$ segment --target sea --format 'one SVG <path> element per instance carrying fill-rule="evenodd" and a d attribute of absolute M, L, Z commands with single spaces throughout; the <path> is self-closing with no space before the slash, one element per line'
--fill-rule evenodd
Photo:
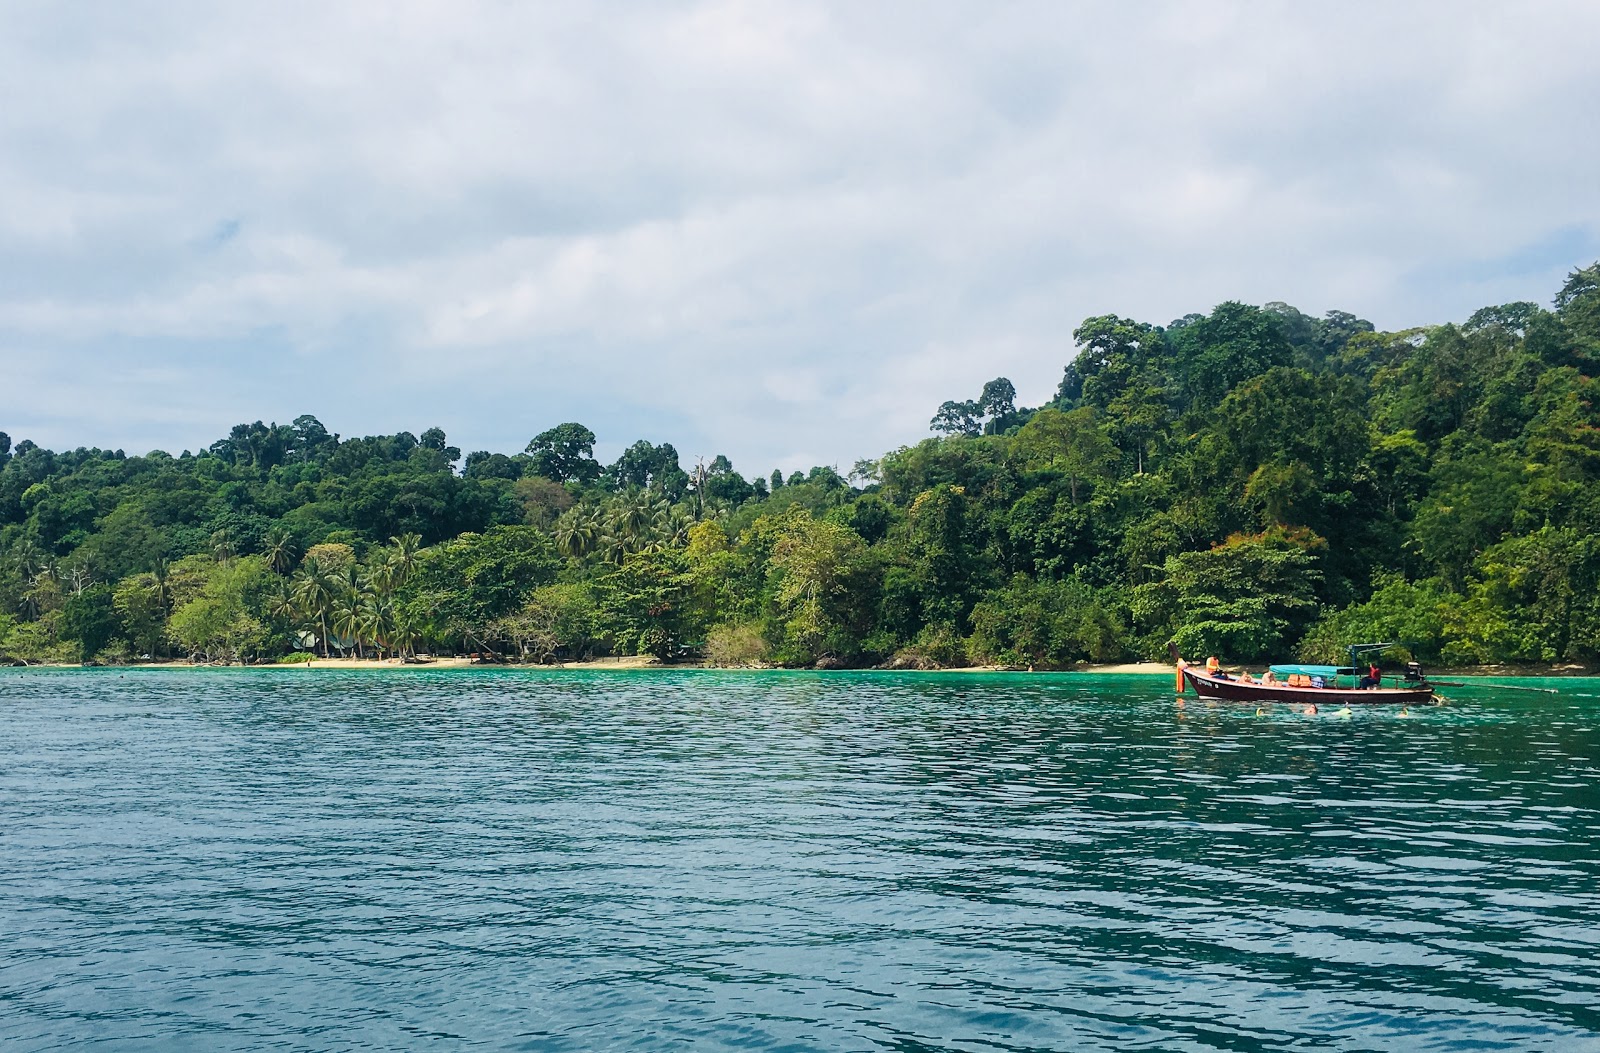
<path fill-rule="evenodd" d="M 1600 680 L 1518 681 L 1560 690 L 1548 696 L 1478 681 L 1436 707 L 1304 708 L 1176 701 L 1170 676 L 511 669 L 344 671 L 285 669 L 0 670 L 0 1050 L 316 1050 L 1249 1051 L 1600 1051 Z"/>

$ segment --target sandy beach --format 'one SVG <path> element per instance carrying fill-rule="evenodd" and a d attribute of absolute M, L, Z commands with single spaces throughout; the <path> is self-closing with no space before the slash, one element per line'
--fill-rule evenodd
<path fill-rule="evenodd" d="M 403 662 L 399 659 L 376 659 L 318 658 L 309 662 L 259 667 L 291 669 L 436 669 L 482 667 L 494 665 L 498 663 L 483 663 L 469 657 L 442 656 L 438 657 L 423 657 L 418 660 Z M 518 666 L 514 662 L 507 667 L 557 669 L 633 669 L 657 666 L 662 663 L 650 656 L 625 656 L 576 662 Z"/>
<path fill-rule="evenodd" d="M 781 667 L 764 665 L 720 667 L 690 663 L 669 666 L 650 656 L 622 656 L 549 664 L 487 663 L 465 656 L 426 656 L 406 662 L 398 659 L 316 658 L 308 662 L 258 664 L 248 668 L 292 670 L 316 669 L 323 670 L 461 669 L 479 667 L 565 670 L 630 670 L 647 668 L 718 669 L 749 672 L 784 671 Z M 1155 662 L 1079 665 L 1069 669 L 1020 669 L 1009 666 L 985 665 L 923 670 L 894 670 L 900 672 L 952 673 L 967 674 L 1000 673 L 1046 675 L 1079 674 L 1106 675 L 1172 675 L 1173 666 Z M 213 664 L 182 661 L 139 662 L 122 668 L 214 668 Z M 34 668 L 81 668 L 76 663 L 44 663 Z M 874 671 L 866 670 L 839 670 L 845 672 Z"/>

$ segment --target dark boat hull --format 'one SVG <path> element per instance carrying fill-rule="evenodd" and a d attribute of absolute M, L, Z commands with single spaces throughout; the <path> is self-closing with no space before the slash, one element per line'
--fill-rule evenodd
<path fill-rule="evenodd" d="M 1380 688 L 1366 689 L 1327 687 L 1291 687 L 1281 684 L 1255 684 L 1232 680 L 1217 679 L 1191 668 L 1184 668 L 1185 681 L 1201 698 L 1242 702 L 1306 703 L 1322 705 L 1332 703 L 1346 704 L 1423 704 L 1433 701 L 1434 689 L 1431 685 L 1403 688 Z"/>

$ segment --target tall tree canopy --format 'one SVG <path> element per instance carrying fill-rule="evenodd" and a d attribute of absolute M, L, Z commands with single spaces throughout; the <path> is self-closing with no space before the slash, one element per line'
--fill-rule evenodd
<path fill-rule="evenodd" d="M 636 440 L 602 470 L 592 430 L 570 421 L 541 432 L 520 452 L 472 451 L 464 462 L 441 428 L 342 438 L 313 417 L 241 423 L 197 453 L 50 450 L 0 431 L 0 661 L 276 660 L 297 650 L 405 657 L 440 648 L 540 660 L 599 653 L 701 654 L 791 665 L 939 665 L 971 661 L 1056 665 L 1162 654 L 1166 639 L 1234 659 L 1333 658 L 1353 636 L 1393 638 L 1423 661 L 1600 663 L 1600 264 L 1573 270 L 1547 307 L 1521 301 L 1483 307 L 1459 323 L 1382 333 L 1355 313 L 1227 302 L 1163 325 L 1106 314 L 1076 327 L 1053 400 L 1040 410 L 1017 405 L 1017 386 L 1002 376 L 937 407 L 931 438 L 853 463 L 742 476 L 725 456 L 685 466 L 672 443 Z"/>

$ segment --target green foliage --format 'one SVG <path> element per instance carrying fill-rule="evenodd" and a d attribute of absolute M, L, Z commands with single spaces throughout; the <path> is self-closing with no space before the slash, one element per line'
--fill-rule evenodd
<path fill-rule="evenodd" d="M 1030 470 L 1055 472 L 1067 477 L 1072 503 L 1078 502 L 1080 482 L 1101 480 L 1109 477 L 1117 462 L 1117 452 L 1111 440 L 1098 425 L 1095 411 L 1089 406 L 1066 411 L 1049 408 L 1038 411 L 1017 434 L 1014 446 Z"/>
<path fill-rule="evenodd" d="M 1118 588 L 1095 588 L 1078 576 L 1059 581 L 1041 581 L 1019 574 L 1005 587 L 988 593 L 975 607 L 971 617 L 973 632 L 967 647 L 974 659 L 991 663 L 1064 667 L 1078 661 L 1115 662 L 1129 658 L 1132 644 L 1126 600 Z"/>
<path fill-rule="evenodd" d="M 592 431 L 578 423 L 571 422 L 559 425 L 540 434 L 530 441 L 525 451 L 531 458 L 530 468 L 533 473 L 558 482 L 572 480 L 584 483 L 592 482 L 600 476 L 600 467 L 593 457 L 593 448 L 597 438 Z"/>
<path fill-rule="evenodd" d="M 1324 546 L 1320 539 L 1303 531 L 1291 532 L 1275 529 L 1255 536 L 1235 535 L 1211 549 L 1172 556 L 1165 561 L 1166 581 L 1142 588 L 1136 614 L 1157 629 L 1157 635 L 1169 635 L 1186 655 L 1219 654 L 1242 660 L 1266 659 L 1285 637 L 1295 639 L 1316 610 L 1315 591 L 1320 578 L 1315 552 Z"/>
<path fill-rule="evenodd" d="M 1434 662 L 1441 658 L 1445 648 L 1447 615 L 1454 601 L 1436 579 L 1413 583 L 1397 573 L 1379 574 L 1371 599 L 1325 615 L 1312 626 L 1300 644 L 1297 657 L 1303 661 L 1328 664 L 1343 664 L 1350 660 L 1345 648 L 1352 644 L 1392 641 L 1399 645 L 1393 658 Z"/>
<path fill-rule="evenodd" d="M 58 664 L 81 658 L 81 649 L 75 642 L 62 638 L 58 631 L 61 611 L 50 611 L 35 620 L 14 622 L 4 637 L 0 637 L 0 656 L 9 662 L 28 664 Z"/>
<path fill-rule="evenodd" d="M 418 552 L 415 567 L 401 591 L 402 603 L 413 620 L 430 626 L 435 637 L 488 647 L 493 635 L 490 624 L 520 608 L 535 588 L 554 580 L 560 562 L 550 538 L 532 526 L 499 526 L 482 534 L 465 534 L 449 542 Z"/>
<path fill-rule="evenodd" d="M 111 641 L 117 627 L 117 622 L 110 589 L 102 585 L 95 585 L 68 597 L 62 607 L 59 631 L 61 639 L 77 643 L 80 662 L 86 664 Z"/>
<path fill-rule="evenodd" d="M 214 565 L 207 573 L 197 595 L 174 610 L 166 629 L 170 640 L 192 658 L 211 661 L 233 661 L 254 660 L 265 652 L 281 647 L 281 641 L 275 640 L 270 626 L 261 616 L 273 576 L 263 557 L 253 556 Z"/>
<path fill-rule="evenodd" d="M 618 651 L 625 654 L 648 654 L 664 660 L 676 656 L 701 628 L 693 621 L 692 582 L 683 553 L 666 549 L 640 552 L 627 556 L 619 567 L 596 582 L 599 603 L 599 623 Z"/>
<path fill-rule="evenodd" d="M 782 627 L 782 653 L 790 662 L 810 663 L 827 654 L 841 658 L 858 654 L 875 594 L 874 568 L 862 539 L 847 527 L 831 521 L 816 519 L 796 508 L 779 520 L 765 523 L 772 537 L 769 573 L 774 584 L 773 597 L 775 615 Z"/>
<path fill-rule="evenodd" d="M 560 658 L 579 659 L 589 657 L 601 644 L 605 633 L 597 600 L 590 586 L 577 584 L 557 584 L 535 588 L 522 608 L 491 623 L 490 631 L 496 638 L 506 640 L 523 660 L 547 662 Z"/>
<path fill-rule="evenodd" d="M 733 667 L 754 665 L 766 661 L 770 648 L 759 627 L 751 623 L 716 625 L 707 634 L 705 656 L 708 662 L 718 666 Z"/>
<path fill-rule="evenodd" d="M 1274 317 L 1260 309 L 1232 301 L 1219 305 L 1212 313 L 1176 330 L 1168 339 L 1173 351 L 1175 377 L 1186 407 L 1204 409 L 1214 406 L 1235 387 L 1276 367 L 1291 366 L 1295 353 Z"/>
<path fill-rule="evenodd" d="M 1352 637 L 1398 638 L 1424 661 L 1600 662 L 1600 387 L 1600 264 L 1572 271 L 1548 308 L 1523 302 L 1484 307 L 1459 324 L 1381 333 L 1353 313 L 1225 303 L 1161 326 L 1108 314 L 1087 319 L 1072 333 L 1077 350 L 1049 407 L 1024 409 L 1007 377 L 939 407 L 936 437 L 854 463 L 847 478 L 830 465 L 745 479 L 723 455 L 686 473 L 672 444 L 636 441 L 602 472 L 591 430 L 570 421 L 539 433 L 522 453 L 472 452 L 462 472 L 442 430 L 342 438 L 308 415 L 287 424 L 244 422 L 197 455 L 46 448 L 0 435 L 0 660 L 196 656 L 213 660 L 273 659 L 297 648 L 392 658 L 443 647 L 545 662 L 609 650 L 794 665 L 949 664 L 972 660 L 1055 665 L 1160 653 L 1167 638 L 1235 660 L 1299 653 L 1331 660 Z"/>

